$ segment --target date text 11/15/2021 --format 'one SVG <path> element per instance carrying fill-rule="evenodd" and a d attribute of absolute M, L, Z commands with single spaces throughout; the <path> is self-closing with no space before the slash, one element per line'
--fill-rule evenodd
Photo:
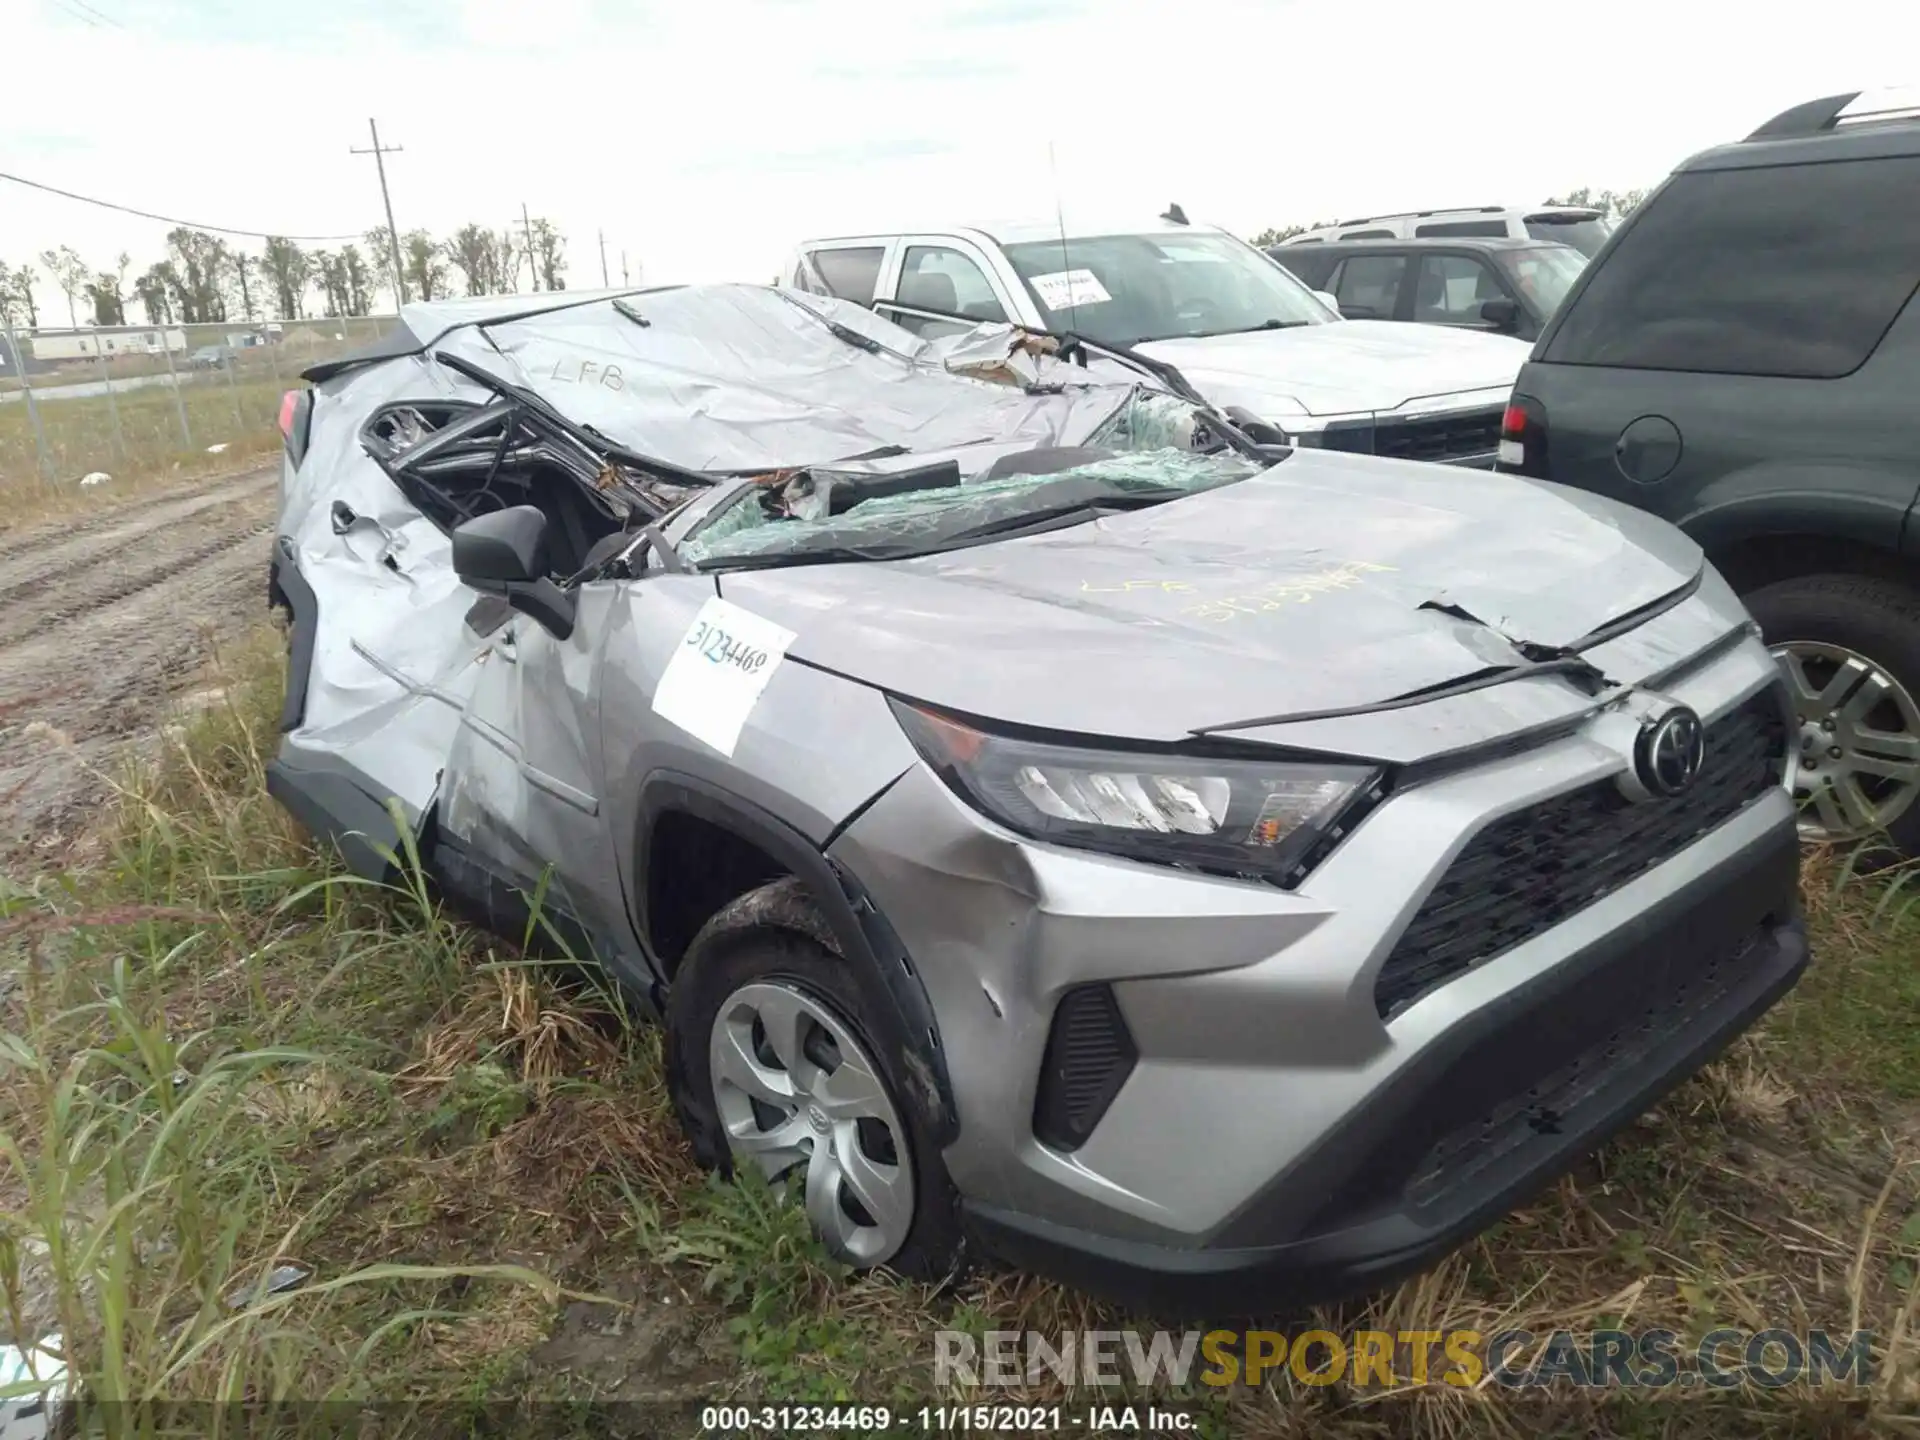
<path fill-rule="evenodd" d="M 1082 1408 L 980 1404 L 955 1406 L 928 1406 L 897 1412 L 885 1406 L 838 1405 L 727 1405 L 706 1407 L 701 1414 L 701 1431 L 726 1435 L 789 1434 L 807 1432 L 852 1434 L 906 1431 L 929 1433 L 1025 1433 L 1052 1435 L 1081 1429 L 1093 1433 L 1137 1432 L 1184 1433 L 1197 1429 L 1196 1419 L 1184 1410 L 1132 1405 L 1101 1405 Z"/>

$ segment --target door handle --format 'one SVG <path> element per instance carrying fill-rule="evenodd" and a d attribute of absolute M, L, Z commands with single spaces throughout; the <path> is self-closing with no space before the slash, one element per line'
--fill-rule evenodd
<path fill-rule="evenodd" d="M 509 628 L 501 632 L 494 641 L 494 648 L 504 662 L 517 665 L 517 654 L 513 630 Z"/>

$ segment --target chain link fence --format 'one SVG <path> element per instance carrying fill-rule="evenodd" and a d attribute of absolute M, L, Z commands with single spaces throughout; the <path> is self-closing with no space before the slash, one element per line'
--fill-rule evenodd
<path fill-rule="evenodd" d="M 61 488 L 209 466 L 219 458 L 271 453 L 278 442 L 276 426 L 280 398 L 314 362 L 341 357 L 383 336 L 397 321 L 392 315 L 283 321 L 28 330 L 0 327 L 0 487 L 31 483 Z"/>

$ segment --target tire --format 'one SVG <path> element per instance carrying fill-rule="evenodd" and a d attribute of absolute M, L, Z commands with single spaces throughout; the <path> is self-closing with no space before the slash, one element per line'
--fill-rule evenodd
<path fill-rule="evenodd" d="M 1745 602 L 1785 671 L 1801 723 L 1793 742 L 1804 835 L 1814 839 L 1848 843 L 1878 835 L 1902 856 L 1920 855 L 1920 593 L 1894 581 L 1857 575 L 1827 574 L 1783 580 L 1748 594 Z"/>
<path fill-rule="evenodd" d="M 816 941 L 791 930 L 759 926 L 740 928 L 710 922 L 689 948 L 672 984 L 665 1015 L 665 1067 L 671 1099 L 700 1163 L 727 1176 L 750 1154 L 735 1137 L 743 1133 L 764 1144 L 763 1173 L 804 1177 L 808 1219 L 831 1253 L 858 1269 L 884 1266 L 910 1278 L 943 1281 L 958 1272 L 962 1249 L 955 1194 L 941 1157 L 903 1097 L 907 1093 L 891 1050 L 875 1046 L 871 1010 L 854 968 Z M 794 1104 L 755 1103 L 738 1079 L 744 1058 L 758 1062 L 754 1075 L 788 1084 Z M 797 1012 L 802 1062 L 790 1069 L 779 1052 L 795 1048 L 788 1033 L 775 1045 L 770 1030 L 785 1030 L 783 1005 Z M 738 1042 L 723 1065 L 715 1063 L 723 1013 L 727 1036 Z M 905 1174 L 906 1187 L 874 1185 L 890 1172 Z M 851 1120 L 862 1103 L 873 1115 Z"/>

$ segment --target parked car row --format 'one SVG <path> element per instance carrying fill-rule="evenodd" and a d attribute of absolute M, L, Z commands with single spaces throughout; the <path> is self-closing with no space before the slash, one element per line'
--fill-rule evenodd
<path fill-rule="evenodd" d="M 974 1255 L 1036 1268 L 1156 1311 L 1241 1312 L 1372 1288 L 1429 1262 L 1502 1215 L 1699 1067 L 1793 986 L 1808 960 L 1797 892 L 1800 819 L 1835 835 L 1875 818 L 1913 838 L 1920 725 L 1908 517 L 1920 495 L 1910 397 L 1920 342 L 1920 127 L 1835 97 L 1688 163 L 1600 247 L 1534 345 L 1444 325 L 1350 319 L 1265 255 L 1172 209 L 1156 226 L 858 235 L 804 245 L 780 287 L 728 286 L 412 305 L 378 346 L 317 368 L 283 408 L 284 494 L 268 592 L 291 616 L 288 685 L 272 793 L 371 877 L 405 852 L 478 917 L 520 938 L 536 905 L 575 955 L 595 955 L 663 1025 L 674 1107 L 703 1162 L 789 1179 L 823 1243 L 848 1263 L 941 1278 Z M 1428 257 L 1545 249 L 1534 237 L 1406 254 L 1403 284 L 1417 294 Z"/>
<path fill-rule="evenodd" d="M 1216 227 L 1190 223 L 1176 205 L 1158 223 L 1065 231 L 1057 221 L 999 229 L 838 237 L 804 243 L 783 272 L 793 287 L 866 305 L 913 332 L 930 337 L 955 334 L 983 322 L 1010 322 L 1030 329 L 1076 335 L 1174 369 L 1194 391 L 1263 441 L 1485 467 L 1494 463 L 1501 419 L 1527 347 L 1508 337 L 1420 327 L 1344 325 L 1336 297 L 1315 293 L 1256 249 Z"/>

